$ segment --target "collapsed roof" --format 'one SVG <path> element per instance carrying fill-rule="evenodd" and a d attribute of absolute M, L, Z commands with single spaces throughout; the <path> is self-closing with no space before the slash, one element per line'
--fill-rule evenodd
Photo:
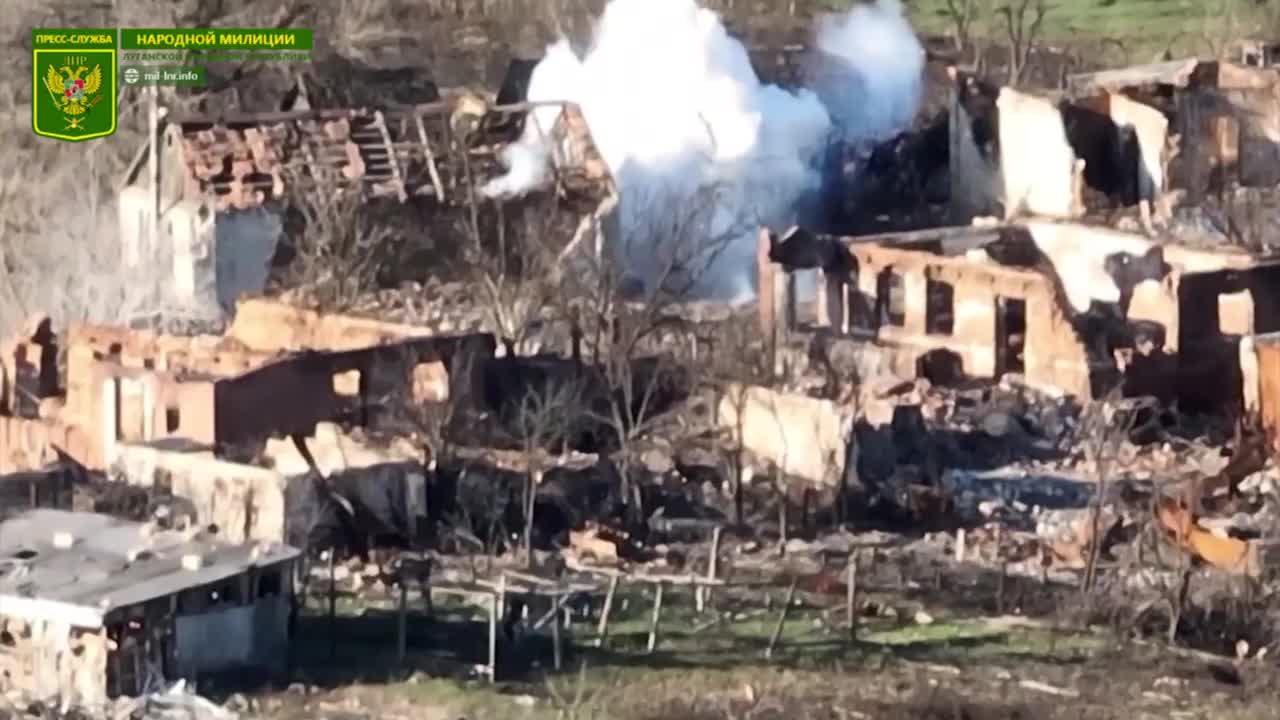
<path fill-rule="evenodd" d="M 337 96 L 302 75 L 281 104 L 287 109 L 271 112 L 174 114 L 163 118 L 162 163 L 182 168 L 181 195 L 188 198 L 211 198 L 216 211 L 229 211 L 257 207 L 283 197 L 295 183 L 358 187 L 369 198 L 428 198 L 442 204 L 463 205 L 472 198 L 468 188 L 501 172 L 500 150 L 520 137 L 528 111 L 543 104 L 562 107 L 551 133 L 558 170 L 551 179 L 558 194 L 587 199 L 593 206 L 614 192 L 611 174 L 599 153 L 579 109 L 570 103 L 524 103 L 532 61 L 514 60 L 498 94 L 464 89 L 438 89 L 434 83 L 410 70 L 379 70 L 372 85 Z M 126 183 L 146 182 L 141 176 L 146 153 L 140 150 L 126 177 Z M 383 94 L 374 89 L 389 85 L 399 90 Z"/>

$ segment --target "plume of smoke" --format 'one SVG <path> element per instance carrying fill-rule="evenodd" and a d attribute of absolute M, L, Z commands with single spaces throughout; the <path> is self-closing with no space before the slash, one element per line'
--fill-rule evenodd
<path fill-rule="evenodd" d="M 730 37 L 717 16 L 690 0 L 612 0 L 599 20 L 592 46 L 580 60 L 565 40 L 553 45 L 532 74 L 528 100 L 577 102 L 619 188 L 621 238 L 613 239 L 615 258 L 640 280 L 652 283 L 674 253 L 710 252 L 692 290 L 694 296 L 743 301 L 754 296 L 755 227 L 760 223 L 790 223 L 796 198 L 822 182 L 812 160 L 829 128 L 829 115 L 812 92 L 791 93 L 759 83 L 742 44 Z M 541 133 L 553 125 L 555 111 L 538 110 L 522 141 L 505 153 L 508 173 L 481 189 L 490 196 L 522 192 L 545 177 L 545 165 L 556 153 L 541 140 Z"/>
<path fill-rule="evenodd" d="M 822 17 L 816 30 L 815 44 L 818 51 L 812 73 L 814 86 L 845 139 L 854 144 L 863 146 L 889 139 L 911 125 L 920 104 L 926 54 L 904 14 L 899 0 L 879 0 L 873 3 L 856 4 L 846 15 Z"/>
<path fill-rule="evenodd" d="M 700 271 L 692 288 L 693 297 L 745 302 L 755 296 L 755 228 L 762 224 L 780 228 L 797 222 L 804 202 L 821 190 L 824 180 L 819 159 L 832 130 L 832 115 L 840 121 L 846 136 L 875 137 L 911 120 L 918 99 L 923 53 L 896 3 L 857 10 L 819 32 L 821 46 L 861 83 L 850 96 L 833 95 L 826 103 L 812 90 L 793 92 L 759 82 L 744 47 L 727 33 L 718 16 L 689 0 L 611 0 L 598 22 L 592 47 L 579 59 L 566 39 L 551 46 L 532 74 L 528 91 L 529 101 L 570 101 L 580 106 L 598 149 L 615 177 L 620 193 L 619 237 L 611 238 L 613 259 L 644 284 L 657 282 L 673 253 L 692 254 L 704 262 L 690 263 Z M 559 110 L 535 109 L 522 139 L 503 152 L 508 172 L 480 189 L 490 197 L 524 193 L 546 179 L 548 164 L 558 161 L 559 150 L 544 140 Z M 861 106 L 882 102 L 891 104 L 881 110 Z"/>

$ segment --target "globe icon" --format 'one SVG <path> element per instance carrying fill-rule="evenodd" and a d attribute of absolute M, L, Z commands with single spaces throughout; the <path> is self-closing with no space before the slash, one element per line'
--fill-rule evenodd
<path fill-rule="evenodd" d="M 134 84 L 138 82 L 139 76 L 139 71 L 135 68 L 131 67 L 124 70 L 124 79 L 127 84 Z"/>

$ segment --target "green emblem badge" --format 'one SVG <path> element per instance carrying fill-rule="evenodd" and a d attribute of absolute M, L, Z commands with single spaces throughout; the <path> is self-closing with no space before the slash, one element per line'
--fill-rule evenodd
<path fill-rule="evenodd" d="M 116 46 L 116 31 L 111 29 L 44 29 L 33 31 L 33 69 L 32 122 L 35 133 L 42 136 L 70 141 L 81 141 L 108 136 L 115 132 L 117 115 Z"/>

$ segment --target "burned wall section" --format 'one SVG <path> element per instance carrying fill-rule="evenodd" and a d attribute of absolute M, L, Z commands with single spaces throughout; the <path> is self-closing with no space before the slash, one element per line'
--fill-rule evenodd
<path fill-rule="evenodd" d="M 902 377 L 922 376 L 941 383 L 957 377 L 994 378 L 1017 373 L 1031 386 L 1085 398 L 1100 397 L 1122 383 L 1126 394 L 1154 396 L 1205 412 L 1239 412 L 1244 379 L 1240 339 L 1275 328 L 1276 265 L 1243 252 L 1157 244 L 1140 235 L 1078 224 L 1039 220 L 1016 225 L 965 227 L 854 238 L 836 238 L 795 231 L 779 244 L 769 233 L 762 234 L 760 323 L 774 350 L 775 372 L 785 375 L 804 364 L 789 360 L 795 344 L 788 339 L 810 329 L 862 344 L 852 354 L 846 348 L 840 370 L 856 383 L 886 372 Z M 799 321 L 791 276 L 796 269 L 822 267 L 816 322 L 808 326 Z M 841 264 L 831 260 L 834 246 L 848 256 Z M 833 343 L 826 342 L 828 364 Z"/>
<path fill-rule="evenodd" d="M 1069 140 L 1077 156 L 1084 161 L 1084 181 L 1088 188 L 1100 193 L 1102 197 L 1086 204 L 1091 211 L 1136 205 L 1142 201 L 1152 202 L 1166 187 L 1165 151 L 1170 120 L 1158 109 L 1120 94 L 1103 91 L 1085 97 L 1064 100 L 1059 103 L 1066 125 Z"/>
<path fill-rule="evenodd" d="M 1068 97 L 1077 115 L 1090 109 L 1106 115 L 1122 131 L 1131 127 L 1140 149 L 1139 178 L 1156 192 L 1185 190 L 1185 202 L 1194 205 L 1232 186 L 1259 187 L 1273 186 L 1280 177 L 1280 72 L 1273 68 L 1252 68 L 1224 62 L 1189 59 L 1071 76 L 1068 81 Z M 1085 153 L 1087 161 L 1107 163 L 1099 153 Z M 1140 198 L 1149 197 L 1140 187 Z M 1101 171 L 1090 173 L 1096 180 Z"/>
<path fill-rule="evenodd" d="M 1269 382 L 1262 367 L 1253 368 L 1241 361 L 1241 354 L 1249 345 L 1241 346 L 1243 339 L 1268 336 L 1280 330 L 1280 317 L 1277 313 L 1277 290 L 1280 286 L 1280 265 L 1266 264 L 1255 267 L 1188 274 L 1182 276 L 1178 294 L 1181 322 L 1179 326 L 1179 386 L 1186 389 L 1189 410 L 1202 410 L 1219 406 L 1225 402 L 1243 411 L 1247 409 L 1247 399 L 1256 392 L 1252 386 L 1261 383 L 1264 388 Z M 1258 345 L 1259 359 L 1266 352 Z"/>

